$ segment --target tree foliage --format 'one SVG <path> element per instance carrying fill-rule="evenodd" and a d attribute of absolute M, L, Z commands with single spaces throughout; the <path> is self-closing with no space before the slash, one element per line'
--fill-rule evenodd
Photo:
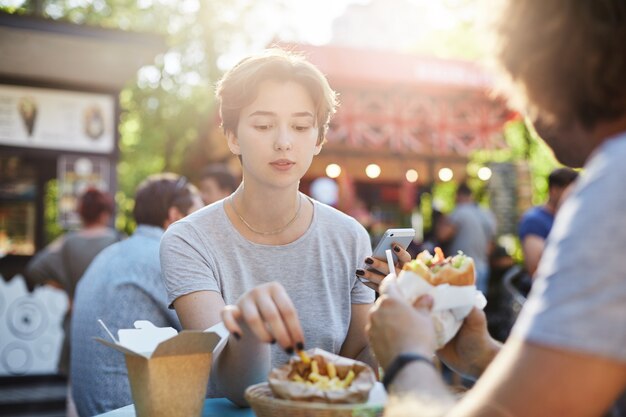
<path fill-rule="evenodd" d="M 201 165 L 224 155 L 211 155 L 212 148 L 205 143 L 211 134 L 217 131 L 213 94 L 213 88 L 221 73 L 218 63 L 232 48 L 244 49 L 253 42 L 249 29 L 259 8 L 253 1 L 233 0 L 227 2 L 191 0 L 28 0 L 17 6 L 0 5 L 0 11 L 22 14 L 36 14 L 46 18 L 128 31 L 156 33 L 166 39 L 167 49 L 155 59 L 153 64 L 140 69 L 135 79 L 130 80 L 120 94 L 120 159 L 117 166 L 118 188 L 116 199 L 119 210 L 116 226 L 130 234 L 135 225 L 131 217 L 135 187 L 150 174 L 167 171 L 184 174 L 194 180 Z M 52 186 L 47 189 L 52 193 L 56 188 Z M 279 0 L 276 7 L 283 3 Z"/>

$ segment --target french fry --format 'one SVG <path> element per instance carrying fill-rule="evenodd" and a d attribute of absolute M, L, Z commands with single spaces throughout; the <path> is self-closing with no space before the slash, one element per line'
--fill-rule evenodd
<path fill-rule="evenodd" d="M 321 390 L 340 390 L 345 389 L 351 385 L 356 376 L 354 370 L 350 369 L 348 372 L 342 371 L 345 376 L 341 378 L 334 363 L 328 361 L 318 362 L 318 359 L 312 359 L 305 351 L 298 351 L 303 366 L 299 366 L 296 372 L 293 372 L 290 378 L 292 381 L 305 384 L 308 386 L 313 386 Z"/>
<path fill-rule="evenodd" d="M 350 370 L 343 381 L 343 386 L 344 388 L 349 386 L 351 384 L 355 377 L 355 374 L 353 370 Z"/>
<path fill-rule="evenodd" d="M 298 353 L 302 362 L 305 364 L 309 364 L 311 361 L 311 360 L 307 353 L 303 350 L 299 350 Z"/>
<path fill-rule="evenodd" d="M 317 382 L 320 381 L 322 376 L 318 373 L 314 372 L 311 372 L 308 377 L 309 380 L 313 382 Z"/>
<path fill-rule="evenodd" d="M 317 362 L 317 360 L 312 360 L 310 364 L 311 366 L 311 372 L 314 373 L 319 374 L 319 366 Z"/>
<path fill-rule="evenodd" d="M 327 373 L 328 377 L 332 379 L 336 377 L 337 376 L 336 369 L 335 365 L 333 363 L 329 362 L 326 363 Z"/>

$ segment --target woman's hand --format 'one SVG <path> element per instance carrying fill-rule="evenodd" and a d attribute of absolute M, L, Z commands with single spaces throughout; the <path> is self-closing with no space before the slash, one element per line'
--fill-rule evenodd
<path fill-rule="evenodd" d="M 240 339 L 243 333 L 240 323 L 245 323 L 252 333 L 261 341 L 267 343 L 278 343 L 289 355 L 296 349 L 301 350 L 304 346 L 304 335 L 299 320 L 297 312 L 290 298 L 282 285 L 276 282 L 270 282 L 256 287 L 244 293 L 239 299 L 235 305 L 226 305 L 222 311 L 222 319 L 225 326 L 235 338 Z"/>
<path fill-rule="evenodd" d="M 356 269 L 356 275 L 367 280 L 364 284 L 378 292 L 380 292 L 379 287 L 383 279 L 391 272 L 388 264 L 386 261 L 382 261 L 372 257 L 367 257 L 364 261 L 367 266 L 366 269 Z M 411 256 L 407 251 L 397 244 L 393 243 L 392 249 L 398 258 L 398 260 L 394 266 L 397 275 L 402 269 L 403 265 L 411 260 Z"/>
<path fill-rule="evenodd" d="M 381 366 L 385 369 L 395 357 L 402 353 L 417 353 L 430 358 L 434 355 L 436 340 L 434 325 L 430 313 L 432 306 L 432 297 L 426 295 L 417 299 L 414 305 L 409 304 L 402 295 L 394 280 L 387 278 L 384 284 L 384 293 L 376 302 L 369 314 L 369 321 L 366 327 L 372 348 Z"/>

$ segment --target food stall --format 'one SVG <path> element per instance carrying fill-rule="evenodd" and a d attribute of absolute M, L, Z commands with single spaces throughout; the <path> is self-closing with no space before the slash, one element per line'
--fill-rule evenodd
<path fill-rule="evenodd" d="M 0 145 L 0 276 L 0 366 L 0 375 L 55 372 L 56 359 L 54 355 L 55 341 L 60 331 L 55 325 L 63 312 L 65 300 L 42 294 L 27 295 L 20 274 L 28 260 L 47 243 L 45 226 L 56 222 L 66 230 L 78 225 L 79 220 L 74 212 L 77 197 L 90 185 L 112 193 L 116 191 L 116 164 L 118 156 L 119 91 L 133 78 L 140 67 L 153 62 L 155 55 L 166 48 L 160 36 L 78 25 L 41 18 L 0 13 Z M 56 201 L 45 201 L 53 195 Z"/>
<path fill-rule="evenodd" d="M 395 210 L 399 207 L 407 213 L 413 208 L 420 188 L 430 187 L 433 182 L 440 181 L 440 172 L 443 168 L 457 182 L 467 178 L 467 162 L 472 151 L 486 149 L 493 150 L 507 147 L 502 132 L 504 123 L 514 115 L 503 102 L 490 96 L 492 80 L 489 74 L 474 62 L 404 54 L 390 51 L 358 49 L 333 45 L 319 46 L 286 44 L 286 48 L 303 52 L 328 78 L 332 86 L 339 94 L 340 107 L 331 124 L 324 149 L 314 160 L 312 166 L 303 181 L 303 188 L 319 177 L 333 176 L 338 184 L 342 201 L 338 202 L 339 207 L 349 212 L 363 200 L 370 208 L 373 203 Z M 391 222 L 397 222 L 397 213 L 388 213 Z"/>

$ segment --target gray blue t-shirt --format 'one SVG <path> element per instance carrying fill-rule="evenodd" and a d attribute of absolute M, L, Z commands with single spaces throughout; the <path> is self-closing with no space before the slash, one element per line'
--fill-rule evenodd
<path fill-rule="evenodd" d="M 166 293 L 161 277 L 159 258 L 159 246 L 163 228 L 140 224 L 132 236 L 103 250 L 93 261 L 78 284 L 73 305 L 71 372 L 71 380 L 74 400 L 80 416 L 90 416 L 106 412 L 132 403 L 124 354 L 95 341 L 94 337 L 109 338 L 98 324 L 100 318 L 115 335 L 119 329 L 134 328 L 135 320 L 150 320 L 156 327 L 173 327 L 179 331 L 180 325 L 175 313 L 167 308 Z"/>
<path fill-rule="evenodd" d="M 604 142 L 586 164 L 584 174 L 576 183 L 572 194 L 560 208 L 540 262 L 530 296 L 513 330 L 513 335 L 536 343 L 608 358 L 626 363 L 626 270 L 624 256 L 626 245 L 626 163 L 626 133 Z M 626 416 L 626 409 L 622 409 L 620 414 Z"/>
<path fill-rule="evenodd" d="M 374 292 L 356 278 L 355 271 L 371 253 L 370 239 L 365 229 L 354 219 L 333 208 L 313 200 L 314 214 L 310 227 L 300 238 L 289 244 L 277 246 L 251 243 L 238 232 L 227 217 L 223 200 L 199 210 L 170 226 L 163 237 L 160 251 L 163 276 L 170 304 L 179 297 L 197 291 L 214 291 L 220 293 L 226 304 L 234 304 L 243 293 L 261 284 L 277 281 L 283 285 L 296 307 L 305 336 L 307 347 L 317 347 L 338 354 L 346 337 L 351 318 L 351 305 L 374 302 Z M 284 363 L 289 357 L 276 344 L 272 349 L 272 367 Z"/>
<path fill-rule="evenodd" d="M 475 203 L 458 204 L 454 211 L 449 215 L 449 219 L 456 226 L 456 232 L 449 246 L 448 250 L 451 255 L 455 255 L 458 251 L 462 251 L 467 255 L 473 258 L 477 268 L 484 268 L 488 266 L 487 252 L 489 244 L 494 237 L 496 232 L 496 223 L 495 218 L 491 212 L 481 207 Z"/>

